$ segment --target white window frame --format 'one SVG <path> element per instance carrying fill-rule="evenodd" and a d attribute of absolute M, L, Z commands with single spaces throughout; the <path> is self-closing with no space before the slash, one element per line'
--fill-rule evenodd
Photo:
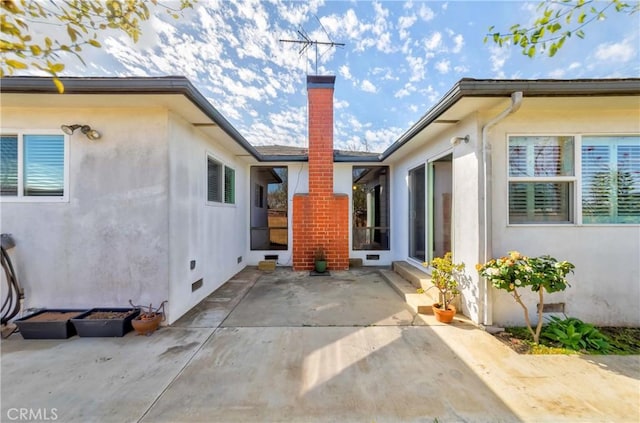
<path fill-rule="evenodd" d="M 618 223 L 592 223 L 584 224 L 582 217 L 582 151 L 583 137 L 602 137 L 606 136 L 613 137 L 640 136 L 636 133 L 617 133 L 613 132 L 591 133 L 507 133 L 505 143 L 505 161 L 506 195 L 505 214 L 507 222 L 507 227 L 553 227 L 572 226 L 599 227 L 603 226 L 610 227 L 638 227 L 640 224 Z M 544 177 L 509 177 L 509 139 L 512 137 L 564 137 L 574 137 L 574 176 Z M 509 182 L 573 182 L 573 194 L 571 200 L 573 203 L 570 207 L 570 211 L 573 222 L 553 223 L 544 222 L 536 223 L 511 223 L 509 220 L 510 207 L 509 200 Z"/>
<path fill-rule="evenodd" d="M 578 202 L 576 205 L 576 210 L 577 216 L 576 220 L 580 226 L 593 227 L 600 227 L 604 226 L 609 227 L 640 227 L 640 224 L 628 223 L 583 223 L 582 216 L 582 154 L 583 138 L 594 137 L 640 137 L 640 134 L 636 133 L 619 133 L 606 132 L 602 133 L 587 133 L 576 135 L 576 140 L 580 139 L 578 143 L 577 141 L 575 147 L 577 153 L 576 162 L 576 166 L 578 166 L 576 173 L 578 176 L 580 185 L 577 190 L 580 190 L 577 194 Z"/>
<path fill-rule="evenodd" d="M 216 207 L 236 207 L 237 193 L 234 185 L 234 203 L 225 203 L 225 168 L 228 168 L 234 171 L 234 184 L 237 179 L 237 172 L 234 166 L 230 166 L 227 162 L 208 150 L 205 156 L 204 187 L 205 187 L 204 192 L 205 201 L 206 205 Z M 213 160 L 221 166 L 220 190 L 221 196 L 221 201 L 208 201 L 208 186 L 209 182 L 208 177 L 208 168 L 209 160 Z"/>
<path fill-rule="evenodd" d="M 18 140 L 18 188 L 16 196 L 0 196 L 0 203 L 68 203 L 70 198 L 69 191 L 70 184 L 69 182 L 70 174 L 69 170 L 70 152 L 70 145 L 69 136 L 63 133 L 59 128 L 46 130 L 40 129 L 35 130 L 15 129 L 2 129 L 1 136 L 16 136 Z M 63 196 L 24 196 L 24 135 L 48 135 L 63 136 L 64 144 Z"/>
<path fill-rule="evenodd" d="M 539 133 L 535 134 L 527 133 L 510 133 L 506 135 L 505 148 L 505 171 L 507 180 L 506 183 L 506 214 L 507 226 L 513 227 L 540 226 L 574 226 L 578 223 L 576 213 L 579 197 L 577 192 L 579 189 L 578 182 L 579 178 L 578 173 L 576 156 L 578 149 L 579 137 L 577 134 L 565 133 Z M 510 176 L 510 168 L 509 143 L 510 139 L 517 137 L 572 137 L 574 141 L 574 149 L 573 176 L 530 176 L 514 177 Z M 558 183 L 568 182 L 573 184 L 573 191 L 568 203 L 569 211 L 569 222 L 537 222 L 515 223 L 510 221 L 510 183 L 543 183 L 547 182 Z"/>

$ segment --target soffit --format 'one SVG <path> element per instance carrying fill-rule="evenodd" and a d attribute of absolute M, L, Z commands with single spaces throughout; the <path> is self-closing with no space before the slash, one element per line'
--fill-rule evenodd
<path fill-rule="evenodd" d="M 253 157 L 238 143 L 223 130 L 197 106 L 182 94 L 73 94 L 52 94 L 38 93 L 34 94 L 20 93 L 1 93 L 0 98 L 3 107 L 48 108 L 89 108 L 93 109 L 124 108 L 158 108 L 167 110 L 179 116 L 209 137 L 215 140 L 223 147 L 239 158 L 246 158 L 253 162 Z"/>

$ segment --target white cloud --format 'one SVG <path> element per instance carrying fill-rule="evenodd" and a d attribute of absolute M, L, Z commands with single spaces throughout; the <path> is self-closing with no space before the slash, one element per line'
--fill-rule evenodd
<path fill-rule="evenodd" d="M 440 47 L 442 40 L 442 35 L 441 33 L 436 31 L 437 32 L 432 33 L 429 37 L 425 39 L 425 46 L 428 51 L 436 50 L 436 49 Z"/>
<path fill-rule="evenodd" d="M 424 4 L 422 4 L 419 11 L 419 15 L 422 20 L 426 22 L 430 21 L 431 20 L 435 17 L 435 14 L 432 9 L 431 9 L 427 6 Z"/>
<path fill-rule="evenodd" d="M 371 74 L 377 76 L 379 80 L 380 79 L 385 80 L 394 80 L 396 81 L 400 79 L 399 77 L 394 75 L 394 70 L 386 67 L 385 68 L 381 67 L 377 67 L 372 70 L 371 69 Z"/>
<path fill-rule="evenodd" d="M 394 50 L 393 45 L 391 39 L 391 34 L 388 32 L 386 32 L 379 35 L 376 45 L 377 49 L 385 53 L 392 53 Z"/>
<path fill-rule="evenodd" d="M 610 62 L 620 62 L 624 63 L 633 59 L 637 52 L 637 45 L 635 49 L 631 43 L 632 39 L 627 39 L 618 43 L 607 43 L 599 45 L 596 49 L 595 54 L 597 60 Z"/>
<path fill-rule="evenodd" d="M 410 95 L 414 92 L 416 91 L 416 89 L 414 85 L 410 83 L 406 83 L 404 87 L 394 93 L 394 97 L 397 98 L 401 98 L 406 97 Z"/>
<path fill-rule="evenodd" d="M 417 21 L 417 17 L 415 15 L 413 16 L 401 16 L 398 20 L 398 26 L 397 24 L 398 29 L 407 29 L 413 26 L 416 21 Z"/>
<path fill-rule="evenodd" d="M 548 73 L 548 77 L 552 79 L 561 79 L 565 76 L 566 70 L 563 68 L 559 68 L 554 70 L 553 70 Z"/>
<path fill-rule="evenodd" d="M 346 80 L 352 80 L 353 78 L 350 71 L 349 66 L 345 65 L 341 65 L 339 69 L 339 74 Z"/>
<path fill-rule="evenodd" d="M 505 46 L 506 47 L 501 47 L 496 45 L 492 45 L 489 47 L 490 57 L 490 61 L 492 66 L 492 70 L 494 73 L 496 78 L 504 78 L 505 74 L 503 69 L 507 59 L 509 58 L 511 50 Z"/>
<path fill-rule="evenodd" d="M 406 59 L 410 66 L 411 74 L 409 81 L 412 82 L 417 82 L 422 80 L 425 78 L 426 70 L 426 60 L 420 57 L 408 56 L 407 55 Z"/>
<path fill-rule="evenodd" d="M 417 16 L 401 16 L 398 20 L 398 24 L 397 24 L 399 36 L 400 40 L 405 40 L 410 38 L 410 32 L 407 30 L 412 27 L 417 20 Z"/>
<path fill-rule="evenodd" d="M 349 102 L 345 100 L 341 100 L 335 99 L 334 101 L 334 105 L 335 109 L 344 109 L 349 107 Z"/>
<path fill-rule="evenodd" d="M 390 127 L 388 128 L 384 128 L 365 131 L 364 136 L 367 147 L 367 151 L 373 151 L 377 152 L 382 151 L 396 140 L 403 132 L 402 128 L 394 127 Z"/>
<path fill-rule="evenodd" d="M 373 93 L 377 92 L 377 87 L 372 83 L 368 80 L 364 79 L 366 80 L 363 80 L 360 86 L 363 91 Z"/>
<path fill-rule="evenodd" d="M 459 53 L 462 49 L 464 45 L 464 38 L 462 34 L 458 34 L 454 36 L 453 35 L 454 46 L 452 50 L 453 53 Z"/>
<path fill-rule="evenodd" d="M 443 59 L 435 64 L 435 69 L 442 74 L 447 74 L 450 70 L 450 61 L 445 59 Z"/>

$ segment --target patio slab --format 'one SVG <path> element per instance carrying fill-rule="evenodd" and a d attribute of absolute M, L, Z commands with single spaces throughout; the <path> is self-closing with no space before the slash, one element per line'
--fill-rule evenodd
<path fill-rule="evenodd" d="M 222 327 L 251 327 L 260 326 L 269 327 L 332 326 L 368 326 L 375 325 L 408 326 L 413 323 L 415 315 L 408 306 L 401 301 L 376 269 L 361 268 L 348 271 L 332 271 L 330 276 L 309 276 L 309 272 L 296 272 L 286 269 L 279 269 L 263 276 L 223 323 Z"/>
<path fill-rule="evenodd" d="M 347 272 L 334 272 L 332 278 L 314 277 L 284 269 L 265 274 L 248 267 L 173 326 L 146 337 L 131 333 L 122 338 L 77 338 L 45 341 L 23 340 L 16 334 L 1 343 L 2 422 L 12 420 L 17 409 L 56 411 L 57 422 L 243 422 L 247 421 L 344 422 L 551 422 L 640 422 L 640 356 L 521 356 L 459 316 L 453 325 L 436 324 L 433 316 L 416 316 L 374 269 L 363 268 Z"/>
<path fill-rule="evenodd" d="M 37 411 L 60 422 L 135 422 L 149 409 L 167 386 L 192 358 L 195 353 L 212 333 L 213 329 L 186 329 L 162 328 L 150 336 L 138 336 L 131 332 L 121 338 L 82 338 L 76 337 L 65 340 L 24 340 L 17 334 L 2 342 L 1 381 L 2 413 L 1 422 L 15 420 L 21 409 Z M 40 418 L 31 420 L 48 420 Z"/>

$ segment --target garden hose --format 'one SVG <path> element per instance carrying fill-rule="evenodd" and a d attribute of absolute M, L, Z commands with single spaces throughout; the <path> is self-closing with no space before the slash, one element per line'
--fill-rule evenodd
<path fill-rule="evenodd" d="M 0 262 L 4 271 L 7 284 L 6 297 L 2 304 L 1 313 L 1 324 L 5 325 L 14 317 L 19 313 L 20 309 L 21 292 L 19 286 L 11 260 L 6 250 L 11 248 L 14 246 L 13 241 L 8 235 L 2 233 L 2 242 L 0 246 Z"/>

